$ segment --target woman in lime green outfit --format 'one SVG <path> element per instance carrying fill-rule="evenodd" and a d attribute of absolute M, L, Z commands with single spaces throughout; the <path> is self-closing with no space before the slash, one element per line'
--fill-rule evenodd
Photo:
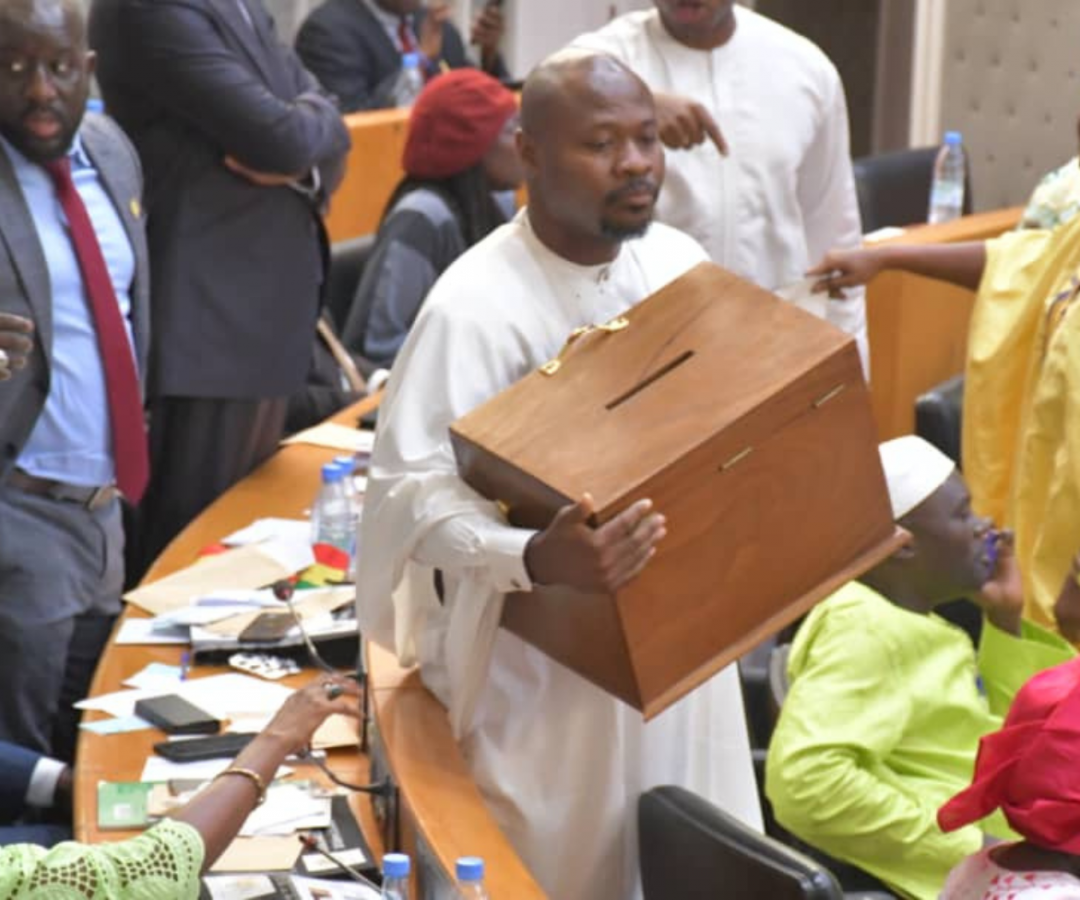
<path fill-rule="evenodd" d="M 228 846 L 253 808 L 257 805 L 283 759 L 306 744 L 315 730 L 332 712 L 358 717 L 357 684 L 336 676 L 322 676 L 316 681 L 291 695 L 268 725 L 207 788 L 181 810 L 138 837 L 115 843 L 90 846 L 73 842 L 61 843 L 50 849 L 24 844 L 0 848 L 0 899 L 5 900 L 197 900 L 201 874 Z"/>

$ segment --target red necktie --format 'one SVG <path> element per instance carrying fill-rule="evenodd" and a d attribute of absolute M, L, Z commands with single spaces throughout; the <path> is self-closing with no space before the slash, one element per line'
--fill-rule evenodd
<path fill-rule="evenodd" d="M 412 30 L 409 24 L 407 17 L 402 16 L 399 21 L 398 34 L 403 54 L 415 52 L 417 49 Z"/>
<path fill-rule="evenodd" d="M 98 345 L 104 371 L 110 415 L 117 486 L 131 503 L 137 504 L 144 492 L 149 474 L 148 447 L 136 364 L 110 276 L 88 212 L 73 183 L 69 159 L 64 157 L 44 164 L 54 182 L 58 197 L 68 222 L 70 236 L 78 262 L 96 329 Z"/>

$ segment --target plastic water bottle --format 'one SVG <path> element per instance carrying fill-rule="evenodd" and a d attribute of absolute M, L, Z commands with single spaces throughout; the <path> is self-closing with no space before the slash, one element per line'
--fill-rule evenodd
<path fill-rule="evenodd" d="M 383 879 L 381 893 L 382 900 L 408 900 L 409 896 L 410 857 L 406 854 L 398 853 L 390 853 L 383 856 Z"/>
<path fill-rule="evenodd" d="M 966 157 L 960 132 L 948 131 L 935 160 L 928 217 L 930 224 L 951 221 L 961 216 L 963 207 L 966 172 Z"/>
<path fill-rule="evenodd" d="M 484 885 L 484 861 L 478 857 L 461 857 L 456 862 L 456 876 L 458 884 L 458 900 L 489 900 L 489 896 Z"/>
<path fill-rule="evenodd" d="M 355 481 L 357 457 L 350 455 L 336 456 L 333 461 L 342 470 L 346 491 L 352 502 L 357 516 L 359 515 L 362 496 L 357 490 Z"/>
<path fill-rule="evenodd" d="M 402 67 L 392 91 L 392 97 L 397 107 L 411 107 L 423 89 L 425 81 L 421 68 L 421 57 L 419 53 L 407 53 L 402 55 Z"/>
<path fill-rule="evenodd" d="M 355 558 L 356 515 L 354 501 L 347 489 L 345 471 L 336 461 L 322 465 L 322 483 L 312 510 L 312 543 L 332 546 L 347 554 L 349 561 L 348 569 L 353 570 Z"/>

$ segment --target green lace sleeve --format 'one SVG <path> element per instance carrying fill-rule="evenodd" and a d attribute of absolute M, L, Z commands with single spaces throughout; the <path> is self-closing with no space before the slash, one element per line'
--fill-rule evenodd
<path fill-rule="evenodd" d="M 189 825 L 166 819 L 138 837 L 110 844 L 86 845 L 68 841 L 49 849 L 28 845 L 15 845 L 0 849 L 0 900 L 196 900 L 200 887 L 199 877 L 204 855 L 201 835 Z"/>

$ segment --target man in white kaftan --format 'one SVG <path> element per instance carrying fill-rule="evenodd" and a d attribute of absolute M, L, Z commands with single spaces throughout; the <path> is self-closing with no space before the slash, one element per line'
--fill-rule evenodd
<path fill-rule="evenodd" d="M 686 130 L 667 155 L 667 175 L 657 208 L 657 220 L 684 230 L 702 243 L 713 261 L 772 291 L 793 284 L 831 248 L 853 248 L 861 244 L 861 227 L 850 156 L 848 115 L 842 83 L 834 66 L 815 44 L 767 18 L 729 0 L 656 0 L 657 9 L 626 13 L 598 31 L 578 37 L 570 46 L 613 54 L 631 67 L 657 95 L 658 108 L 695 100 L 722 132 L 727 154 L 699 128 L 696 147 Z M 869 371 L 863 288 L 827 302 L 825 318 L 857 338 L 865 372 Z"/>
<path fill-rule="evenodd" d="M 395 649 L 404 664 L 419 661 L 424 682 L 444 704 L 473 775 L 500 825 L 544 889 L 556 900 L 626 900 L 640 895 L 635 825 L 637 796 L 659 783 L 683 784 L 760 830 L 761 820 L 737 675 L 730 667 L 645 725 L 640 714 L 497 626 L 506 592 L 530 590 L 538 569 L 529 548 L 556 526 L 539 533 L 509 526 L 494 504 L 481 498 L 459 478 L 447 431 L 450 424 L 557 354 L 571 329 L 608 320 L 657 290 L 707 257 L 695 240 L 659 224 L 637 239 L 607 238 L 612 258 L 598 263 L 573 262 L 550 248 L 551 218 L 573 202 L 546 201 L 546 183 L 534 159 L 529 185 L 533 205 L 461 257 L 436 283 L 396 362 L 382 406 L 361 525 L 357 612 L 365 635 Z M 579 96 L 594 99 L 622 87 L 653 115 L 649 92 L 622 65 L 603 56 L 542 65 L 529 83 L 548 79 L 563 113 L 575 95 L 563 82 L 580 76 L 589 82 Z M 523 129 L 539 118 L 540 89 L 527 84 L 523 100 Z M 606 144 L 627 141 L 618 134 L 587 142 L 586 154 L 607 155 Z M 633 190 L 612 201 L 624 216 L 639 211 Z M 442 571 L 443 598 L 434 591 L 434 570 Z M 652 177 L 630 173 L 636 187 Z M 641 229 L 651 216 L 654 187 Z M 590 235 L 571 245 L 588 246 Z"/>

